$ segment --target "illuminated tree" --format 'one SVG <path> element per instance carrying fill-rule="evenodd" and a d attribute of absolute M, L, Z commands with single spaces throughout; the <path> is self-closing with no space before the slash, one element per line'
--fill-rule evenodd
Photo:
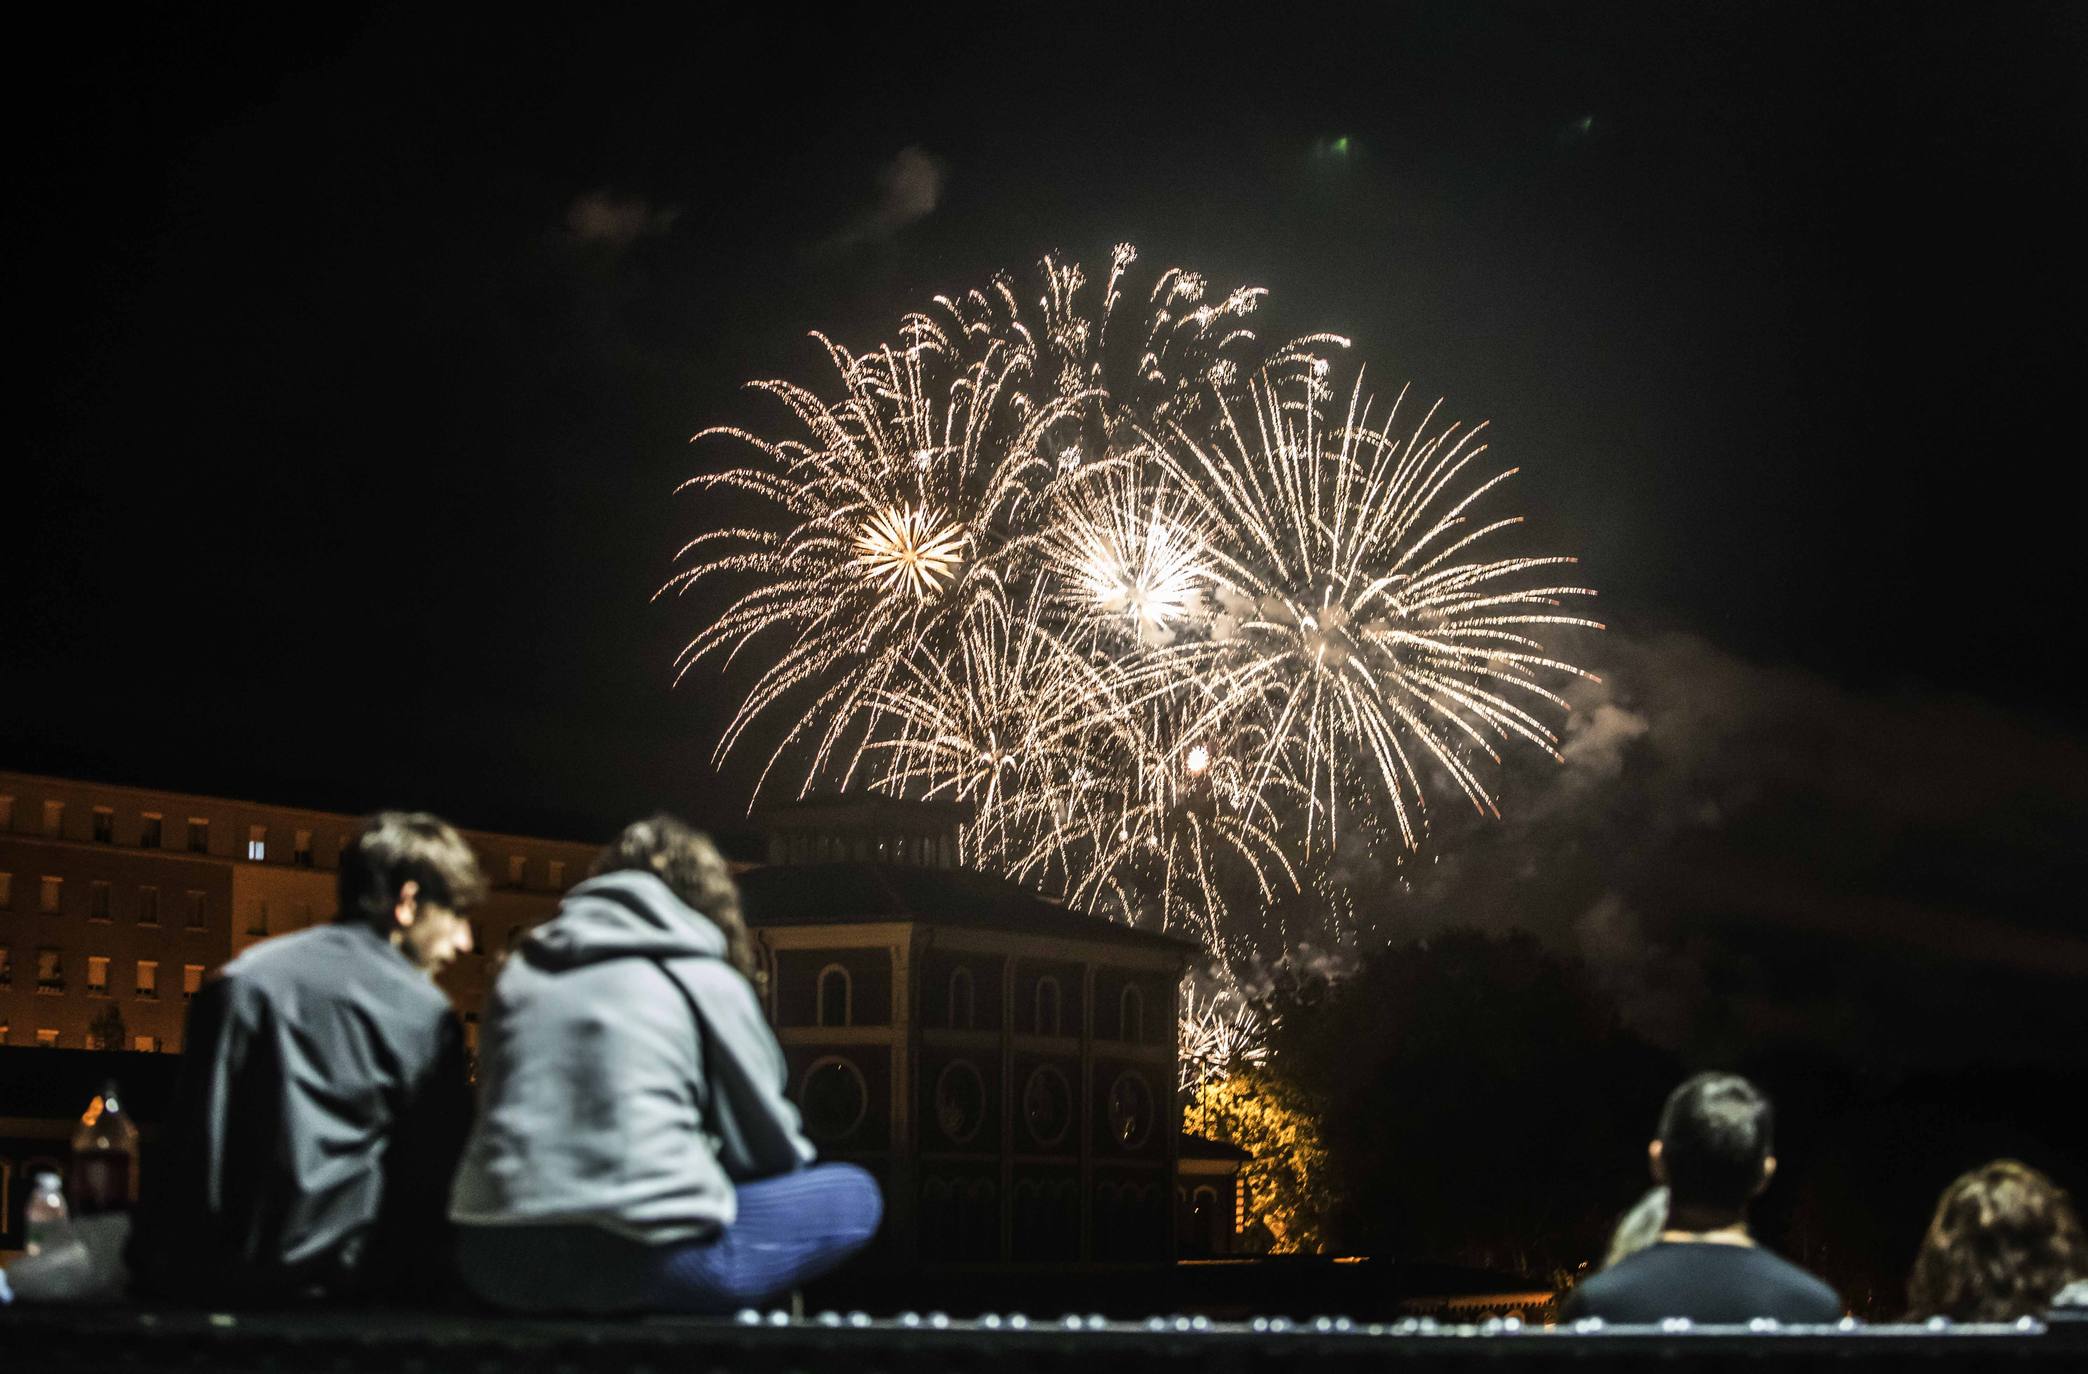
<path fill-rule="evenodd" d="M 1327 1248 L 1327 1217 L 1334 1204 L 1319 1118 L 1308 1097 L 1291 1084 L 1265 1070 L 1257 1069 L 1204 1081 L 1190 1088 L 1185 1101 L 1184 1130 L 1245 1149 L 1252 1158 L 1240 1171 L 1252 1236 L 1270 1253 L 1323 1253 Z"/>

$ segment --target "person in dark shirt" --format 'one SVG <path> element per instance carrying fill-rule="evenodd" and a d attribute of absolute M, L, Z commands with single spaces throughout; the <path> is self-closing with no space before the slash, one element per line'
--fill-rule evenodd
<path fill-rule="evenodd" d="M 1744 1077 L 1710 1072 L 1691 1078 L 1670 1094 L 1648 1152 L 1653 1178 L 1668 1189 L 1668 1217 L 1656 1243 L 1624 1257 L 1574 1288 L 1562 1310 L 1562 1319 L 1598 1318 L 1615 1323 L 1654 1323 L 1674 1317 L 1705 1324 L 1738 1324 L 1764 1318 L 1786 1323 L 1828 1323 L 1840 1320 L 1845 1308 L 1833 1290 L 1813 1275 L 1757 1245 L 1747 1230 L 1747 1207 L 1774 1176 L 1773 1113 L 1770 1101 Z"/>
<path fill-rule="evenodd" d="M 388 812 L 372 817 L 341 857 L 335 922 L 260 943 L 230 963 L 196 995 L 188 1016 L 182 1069 L 166 1130 L 163 1162 L 147 1180 L 128 1254 L 134 1288 L 144 1294 L 197 1301 L 259 1303 L 322 1297 L 426 1297 L 448 1282 L 450 1247 L 446 1213 L 448 1184 L 469 1127 L 470 1099 L 461 1026 L 433 976 L 471 946 L 470 927 L 460 913 L 482 898 L 486 886 L 471 849 L 449 825 L 427 814 Z"/>

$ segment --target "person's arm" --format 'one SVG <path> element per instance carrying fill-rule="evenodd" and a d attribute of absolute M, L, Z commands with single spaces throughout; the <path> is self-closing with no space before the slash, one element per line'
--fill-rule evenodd
<path fill-rule="evenodd" d="M 750 985 L 734 971 L 714 965 L 699 982 L 678 979 L 695 1010 L 699 1034 L 703 1036 L 702 1061 L 707 1078 L 706 1126 L 718 1141 L 718 1161 L 730 1177 L 740 1181 L 788 1172 L 814 1161 L 818 1151 L 802 1132 L 799 1111 L 787 1096 L 786 1059 Z"/>
<path fill-rule="evenodd" d="M 452 1232 L 447 1218 L 450 1187 L 470 1128 L 473 1110 L 462 1027 L 453 1012 L 444 1011 L 431 1031 L 435 1046 L 419 1075 L 399 1087 L 386 1162 L 385 1191 L 376 1234 L 376 1250 L 397 1281 L 380 1272 L 365 1271 L 376 1284 L 417 1298 L 440 1299 L 453 1285 Z"/>

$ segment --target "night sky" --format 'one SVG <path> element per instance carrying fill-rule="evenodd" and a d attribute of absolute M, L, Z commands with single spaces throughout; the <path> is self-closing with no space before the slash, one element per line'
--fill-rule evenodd
<path fill-rule="evenodd" d="M 972 6 L 937 24 L 889 9 L 820 18 L 762 5 L 634 18 L 429 17 L 418 5 L 323 20 L 297 7 L 69 11 L 8 97 L 17 138 L 7 225 L 12 372 L 0 764 L 347 810 L 410 803 L 474 825 L 595 838 L 657 805 L 729 829 L 746 804 L 748 769 L 707 764 L 731 693 L 708 673 L 671 690 L 671 661 L 702 607 L 648 600 L 705 514 L 675 483 L 733 455 L 684 443 L 702 425 L 776 420 L 740 383 L 766 375 L 825 381 L 812 327 L 866 348 L 908 310 L 1054 251 L 1097 265 L 1119 239 L 1213 280 L 1271 287 L 1264 332 L 1341 331 L 1386 387 L 1405 380 L 1461 418 L 1488 420 L 1537 544 L 1581 552 L 1613 634 L 1579 650 L 1611 679 L 1576 727 L 1577 767 L 1509 791 L 1523 818 L 1474 842 L 1486 882 L 1432 898 L 1467 917 L 1476 892 L 1595 951 L 1616 911 L 1675 921 L 1711 853 L 1755 855 L 1813 895 L 1776 902 L 1778 940 L 1840 936 L 1946 959 L 1977 930 L 2027 928 L 2082 978 L 2077 889 L 2088 785 L 2075 653 L 2084 278 L 2077 204 L 2088 188 L 2088 10 L 2077 5 L 1453 4 L 1358 7 Z M 1700 816 L 1698 831 L 1617 857 L 1640 816 Z"/>

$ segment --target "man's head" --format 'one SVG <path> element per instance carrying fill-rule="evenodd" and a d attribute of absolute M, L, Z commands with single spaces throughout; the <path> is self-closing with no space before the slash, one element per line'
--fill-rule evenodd
<path fill-rule="evenodd" d="M 1657 1138 L 1648 1149 L 1654 1176 L 1670 1188 L 1670 1213 L 1738 1217 L 1766 1185 L 1776 1165 L 1773 1150 L 1773 1110 L 1769 1101 L 1750 1081 L 1733 1074 L 1702 1073 L 1686 1081 L 1669 1096 L 1661 1115 Z"/>
<path fill-rule="evenodd" d="M 371 816 L 341 857 L 338 881 L 340 917 L 367 923 L 386 936 L 417 966 L 436 974 L 472 946 L 471 928 L 461 913 L 481 901 L 487 887 L 473 851 L 449 824 L 428 814 L 387 811 Z"/>

